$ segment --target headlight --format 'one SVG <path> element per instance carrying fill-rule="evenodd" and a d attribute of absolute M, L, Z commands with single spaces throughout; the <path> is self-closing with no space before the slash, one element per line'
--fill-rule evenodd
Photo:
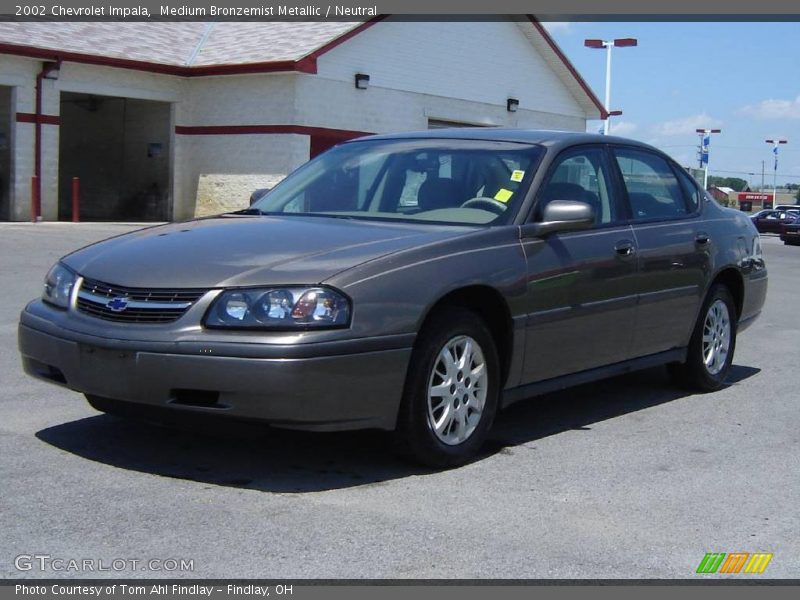
<path fill-rule="evenodd" d="M 59 263 L 56 263 L 46 275 L 42 300 L 62 308 L 68 308 L 73 287 L 77 278 L 76 274 Z"/>
<path fill-rule="evenodd" d="M 231 290 L 225 291 L 218 296 L 210 308 L 205 319 L 205 326 L 212 328 L 230 327 L 235 328 L 270 329 L 311 329 L 345 327 L 350 323 L 350 302 L 344 295 L 330 288 L 314 287 L 310 288 L 264 288 Z"/>

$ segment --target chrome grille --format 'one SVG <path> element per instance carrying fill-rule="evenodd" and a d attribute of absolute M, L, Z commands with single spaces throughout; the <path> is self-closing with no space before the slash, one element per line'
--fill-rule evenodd
<path fill-rule="evenodd" d="M 77 308 L 82 313 L 106 320 L 119 322 L 160 323 L 175 321 L 187 311 L 206 291 L 202 289 L 155 289 L 131 288 L 84 278 L 77 295 Z M 123 299 L 117 303 L 116 309 L 108 306 L 113 299 Z"/>

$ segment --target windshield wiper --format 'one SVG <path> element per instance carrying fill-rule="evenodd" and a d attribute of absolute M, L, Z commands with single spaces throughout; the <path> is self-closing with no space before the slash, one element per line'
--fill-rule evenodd
<path fill-rule="evenodd" d="M 257 208 L 250 207 L 248 208 L 230 212 L 225 214 L 240 215 L 265 215 L 274 214 L 262 210 Z"/>
<path fill-rule="evenodd" d="M 333 213 L 281 213 L 284 214 L 293 214 L 297 216 L 312 217 L 337 218 L 336 219 L 354 220 L 358 218 L 352 215 L 341 214 Z"/>

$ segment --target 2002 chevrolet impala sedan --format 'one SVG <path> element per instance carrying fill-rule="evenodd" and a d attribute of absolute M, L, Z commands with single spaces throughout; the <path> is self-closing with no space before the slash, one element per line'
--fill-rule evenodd
<path fill-rule="evenodd" d="M 499 409 L 528 396 L 640 368 L 666 363 L 675 377 L 705 392 L 721 387 L 732 363 L 737 334 L 757 317 L 765 300 L 767 278 L 757 231 L 746 216 L 718 205 L 671 159 L 647 145 L 619 138 L 562 132 L 468 129 L 367 137 L 340 145 L 304 165 L 248 209 L 215 217 L 145 229 L 95 244 L 64 257 L 46 276 L 44 294 L 25 308 L 19 328 L 19 345 L 27 373 L 84 393 L 95 408 L 120 415 L 145 406 L 160 412 L 190 411 L 264 420 L 276 426 L 315 430 L 374 428 L 393 430 L 401 448 L 417 460 L 440 467 L 461 464 L 478 451 Z"/>

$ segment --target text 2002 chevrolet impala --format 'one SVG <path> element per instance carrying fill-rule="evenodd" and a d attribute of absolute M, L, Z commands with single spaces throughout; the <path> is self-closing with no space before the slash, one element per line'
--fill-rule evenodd
<path fill-rule="evenodd" d="M 19 329 L 20 348 L 27 373 L 82 391 L 98 409 L 117 413 L 136 405 L 259 419 L 278 426 L 318 430 L 377 428 L 393 430 L 407 452 L 427 464 L 446 466 L 462 463 L 480 448 L 499 408 L 537 393 L 662 363 L 681 379 L 704 391 L 720 388 L 731 365 L 737 333 L 757 317 L 765 300 L 767 277 L 756 230 L 746 216 L 719 206 L 670 158 L 646 145 L 618 138 L 570 133 L 471 129 L 369 137 L 343 144 L 305 164 L 249 209 L 233 214 L 147 229 L 95 244 L 64 257 L 47 275 L 44 294 L 24 309 Z"/>

